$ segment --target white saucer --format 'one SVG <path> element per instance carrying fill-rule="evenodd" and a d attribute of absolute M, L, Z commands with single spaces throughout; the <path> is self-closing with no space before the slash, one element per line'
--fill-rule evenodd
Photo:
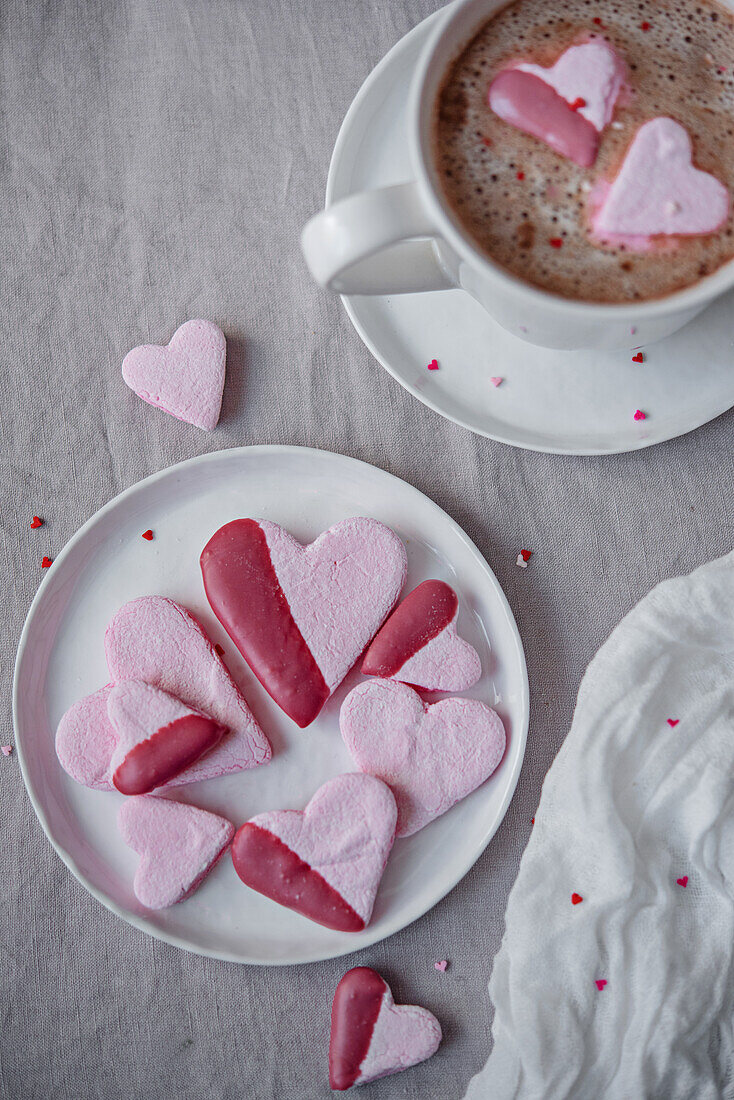
<path fill-rule="evenodd" d="M 617 453 L 646 447 L 688 432 L 727 410 L 734 404 L 734 364 L 731 315 L 734 308 L 734 294 L 726 296 L 675 336 L 644 350 L 645 360 L 640 366 L 631 361 L 632 353 L 564 352 L 540 349 L 517 339 L 495 324 L 467 294 L 460 290 L 384 297 L 343 297 L 344 305 L 359 335 L 376 358 L 408 391 L 437 412 L 479 434 L 520 447 L 549 452 L 573 454 Z M 417 56 L 440 11 L 426 19 L 396 44 L 366 80 L 347 113 L 332 156 L 327 187 L 327 205 L 357 191 L 412 178 L 404 131 L 407 94 Z M 426 366 L 435 357 L 441 369 L 428 373 Z M 633 420 L 638 408 L 646 413 L 646 420 Z M 489 376 L 505 379 L 495 390 Z"/>
<path fill-rule="evenodd" d="M 29 612 L 19 646 L 14 683 L 14 733 L 23 776 L 36 813 L 53 846 L 82 884 L 109 909 L 149 934 L 195 952 L 238 962 L 277 964 L 315 961 L 361 949 L 405 927 L 441 899 L 473 865 L 501 823 L 515 788 L 524 754 L 529 712 L 527 675 L 521 642 L 508 603 L 486 561 L 454 521 L 419 491 L 390 474 L 350 458 L 315 450 L 274 446 L 245 448 L 204 455 L 151 476 L 112 500 L 80 529 L 49 569 Z M 364 932 L 352 935 L 324 929 L 243 886 L 226 854 L 192 898 L 161 912 L 149 912 L 138 903 L 131 888 L 137 857 L 121 841 L 114 822 L 122 795 L 80 787 L 63 772 L 54 753 L 54 731 L 62 713 L 75 701 L 108 681 L 102 638 L 107 623 L 120 604 L 139 595 L 162 594 L 188 606 L 225 651 L 225 660 L 274 747 L 270 765 L 175 790 L 175 797 L 224 814 L 236 825 L 264 809 L 301 808 L 326 778 L 355 769 L 339 734 L 338 713 L 344 696 L 362 677 L 354 670 L 312 726 L 301 731 L 277 707 L 258 684 L 208 607 L 201 580 L 198 554 L 215 529 L 233 518 L 249 515 L 274 519 L 306 543 L 337 520 L 354 515 L 371 515 L 389 524 L 405 541 L 409 562 L 408 588 L 431 576 L 448 579 L 460 595 L 460 631 L 481 653 L 484 675 L 470 694 L 497 706 L 508 730 L 508 748 L 500 767 L 482 787 L 420 832 L 395 844 L 378 894 L 373 919 Z M 154 542 L 140 538 L 146 528 L 154 529 Z"/>

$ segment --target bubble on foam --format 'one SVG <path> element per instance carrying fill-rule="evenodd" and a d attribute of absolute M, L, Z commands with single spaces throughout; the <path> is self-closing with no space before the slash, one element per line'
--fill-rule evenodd
<path fill-rule="evenodd" d="M 486 24 L 458 59 L 444 83 L 438 102 L 453 106 L 453 120 L 435 113 L 435 154 L 448 203 L 479 246 L 520 277 L 564 295 L 602 301 L 632 301 L 667 294 L 715 270 L 734 254 L 734 212 L 723 231 L 708 237 L 683 239 L 674 247 L 639 255 L 621 248 L 600 250 L 585 235 L 590 183 L 615 174 L 638 126 L 660 113 L 676 118 L 693 135 L 695 163 L 720 178 L 731 189 L 734 183 L 734 47 L 734 16 L 713 0 L 617 3 L 604 9 L 603 35 L 627 61 L 634 91 L 630 101 L 617 109 L 615 123 L 605 131 L 596 165 L 587 171 L 557 156 L 539 142 L 502 122 L 489 109 L 486 96 L 490 78 L 512 60 L 525 59 L 549 66 L 567 46 L 601 32 L 593 20 L 597 6 L 584 0 L 559 0 L 549 17 L 547 0 L 515 0 Z M 561 238 L 562 248 L 552 248 L 548 241 Z"/>

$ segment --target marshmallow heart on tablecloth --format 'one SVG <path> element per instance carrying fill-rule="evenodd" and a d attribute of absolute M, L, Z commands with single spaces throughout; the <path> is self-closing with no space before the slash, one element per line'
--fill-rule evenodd
<path fill-rule="evenodd" d="M 137 796 L 125 799 L 118 813 L 118 828 L 125 843 L 142 856 L 134 880 L 134 891 L 139 901 L 149 909 L 160 909 L 173 905 L 193 893 L 231 842 L 235 830 L 229 821 L 215 814 L 190 805 L 156 797 Z"/>
<path fill-rule="evenodd" d="M 498 116 L 517 128 L 543 141 L 555 151 L 584 167 L 590 167 L 596 158 L 599 142 L 599 135 L 612 119 L 614 108 L 625 82 L 626 68 L 623 61 L 605 40 L 594 38 L 589 41 L 569 48 L 562 53 L 553 66 L 547 68 L 528 62 L 514 64 L 500 72 L 490 85 L 488 96 L 489 106 Z"/>
<path fill-rule="evenodd" d="M 218 744 L 228 731 L 225 727 L 200 711 L 187 706 L 173 696 L 141 681 L 131 680 L 122 682 L 112 687 L 107 700 L 107 713 L 117 738 L 109 767 L 113 786 L 125 795 L 143 795 L 163 786 L 195 763 Z"/>
<path fill-rule="evenodd" d="M 481 663 L 476 649 L 457 635 L 458 599 L 453 589 L 443 581 L 428 579 L 408 594 L 387 619 L 366 651 L 361 668 L 364 675 L 395 679 L 429 691 L 463 691 L 474 685 L 481 676 Z"/>
<path fill-rule="evenodd" d="M 360 932 L 370 920 L 376 893 L 394 839 L 397 814 L 395 800 L 389 788 L 377 778 L 359 773 L 336 776 L 320 787 L 303 812 L 291 810 L 266 812 L 257 815 L 239 829 L 232 844 L 232 858 L 237 873 L 245 884 L 275 901 L 326 927 L 341 931 Z"/>
<path fill-rule="evenodd" d="M 377 776 L 391 787 L 398 806 L 397 836 L 412 835 L 470 793 L 490 776 L 503 758 L 506 740 L 503 724 L 496 712 L 480 701 L 453 697 L 428 706 L 411 687 L 398 682 L 375 680 L 358 686 L 348 694 L 341 708 L 340 725 L 342 736 L 356 764 L 363 772 Z"/>
<path fill-rule="evenodd" d="M 205 591 L 215 613 L 261 683 L 280 707 L 302 728 L 313 721 L 395 605 L 406 578 L 407 556 L 399 536 L 377 520 L 357 517 L 338 522 L 305 548 L 280 526 L 267 520 L 239 519 L 226 524 L 212 536 L 200 556 Z"/>
<path fill-rule="evenodd" d="M 128 601 L 112 618 L 104 638 L 109 670 L 114 681 L 139 680 L 156 687 L 209 716 L 229 731 L 214 749 L 165 785 L 176 786 L 214 777 L 267 763 L 271 757 L 270 745 L 202 627 L 184 607 L 165 597 L 151 596 Z M 110 763 L 117 738 L 107 712 L 112 683 L 73 705 L 61 719 L 56 734 L 56 752 L 63 767 L 74 779 L 84 785 L 103 789 L 111 789 Z"/>
<path fill-rule="evenodd" d="M 390 988 L 377 972 L 367 967 L 356 967 L 347 972 L 338 983 L 332 1006 L 329 1066 L 330 1087 L 335 1090 L 344 1090 L 408 1068 L 432 1056 L 440 1044 L 442 1036 L 441 1026 L 435 1016 L 424 1008 L 413 1005 L 395 1005 Z"/>
<path fill-rule="evenodd" d="M 658 234 L 677 235 L 696 235 L 714 232 L 727 220 L 730 197 L 726 188 L 716 177 L 693 166 L 691 140 L 685 128 L 671 118 L 659 117 L 644 124 L 637 132 L 614 181 L 596 193 L 602 199 L 591 218 L 594 235 L 605 240 L 623 238 L 629 247 L 635 247 L 634 237 L 641 249 L 649 247 L 651 237 Z"/>
<path fill-rule="evenodd" d="M 206 430 L 214 429 L 219 419 L 225 376 L 226 342 L 224 335 L 217 325 L 209 321 L 197 319 L 185 322 L 178 328 L 167 346 L 145 345 L 132 349 L 123 360 L 122 372 L 125 382 L 142 399 L 179 419 Z"/>

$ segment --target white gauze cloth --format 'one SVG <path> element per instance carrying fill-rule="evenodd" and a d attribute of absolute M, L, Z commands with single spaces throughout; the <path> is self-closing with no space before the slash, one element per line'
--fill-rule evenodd
<path fill-rule="evenodd" d="M 493 1049 L 485 1067 L 470 1083 L 466 1099 L 701 1100 L 734 1096 L 732 1016 L 734 932 L 734 557 L 733 553 L 686 576 L 661 583 L 619 625 L 591 663 L 581 685 L 572 728 L 545 780 L 533 832 L 508 902 L 504 940 L 496 958 L 489 988 L 495 1008 Z M 573 892 L 584 900 L 572 905 Z"/>

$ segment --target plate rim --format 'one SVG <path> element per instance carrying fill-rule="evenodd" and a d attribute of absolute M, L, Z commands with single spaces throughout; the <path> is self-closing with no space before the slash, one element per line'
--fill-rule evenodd
<path fill-rule="evenodd" d="M 521 680 L 519 703 L 521 718 L 512 735 L 519 749 L 514 771 L 509 774 L 506 791 L 494 821 L 468 859 L 458 861 L 458 873 L 452 872 L 429 906 L 403 923 L 363 940 L 353 948 L 338 948 L 306 957 L 290 956 L 266 959 L 196 946 L 181 936 L 151 924 L 144 918 L 120 906 L 89 880 L 79 867 L 75 859 L 55 837 L 47 814 L 29 779 L 21 730 L 19 686 L 30 631 L 48 590 L 54 584 L 54 574 L 50 571 L 43 578 L 26 614 L 19 640 L 14 664 L 12 698 L 12 717 L 15 747 L 26 792 L 46 838 L 77 881 L 99 902 L 117 917 L 153 938 L 196 955 L 244 965 L 271 966 L 302 965 L 344 956 L 374 946 L 407 927 L 431 910 L 464 878 L 481 856 L 503 822 L 516 789 L 526 752 L 530 713 L 529 680 L 524 648 L 515 617 L 498 579 L 477 546 L 453 517 L 421 490 L 404 479 L 369 462 L 326 449 L 284 444 L 260 444 L 217 450 L 194 456 L 152 473 L 124 489 L 103 505 L 78 528 L 55 558 L 54 563 L 62 562 L 107 514 L 145 487 L 187 468 L 227 458 L 245 459 L 254 453 L 312 454 L 370 470 L 399 483 L 418 495 L 447 522 L 483 570 L 505 616 L 514 642 Z"/>
<path fill-rule="evenodd" d="M 378 348 L 358 314 L 357 304 L 363 295 L 340 295 L 341 302 L 356 332 L 370 353 L 395 381 L 413 397 L 444 419 L 454 423 L 476 435 L 516 448 L 538 453 L 585 457 L 591 457 L 634 453 L 684 436 L 723 415 L 734 407 L 734 393 L 727 408 L 704 411 L 695 421 L 682 428 L 662 429 L 657 437 L 655 433 L 626 440 L 623 445 L 574 446 L 519 440 L 499 430 L 488 430 L 459 415 L 444 410 L 439 400 L 433 398 L 404 378 Z M 340 126 L 329 163 L 325 195 L 325 207 L 334 201 L 335 178 L 340 169 L 339 163 L 354 121 L 375 84 L 379 81 L 385 69 L 421 35 L 428 35 L 439 19 L 446 17 L 449 10 L 459 4 L 461 0 L 450 0 L 450 2 L 429 15 L 413 27 L 394 44 L 370 72 L 360 86 L 349 106 Z M 528 342 L 527 347 L 532 350 L 533 345 Z M 455 291 L 466 293 L 457 287 Z"/>

